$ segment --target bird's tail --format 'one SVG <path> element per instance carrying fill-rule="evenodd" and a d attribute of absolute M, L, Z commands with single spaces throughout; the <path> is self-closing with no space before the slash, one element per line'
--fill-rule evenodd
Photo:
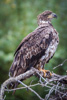
<path fill-rule="evenodd" d="M 18 73 L 18 70 L 16 64 L 15 66 L 13 62 L 12 64 L 9 71 L 9 77 L 12 78 L 10 77 L 15 77 L 19 75 L 21 73 Z M 20 84 L 17 82 L 11 82 L 8 87 L 9 89 L 13 89 L 18 88 L 16 87 Z M 16 91 L 15 89 L 12 94 L 15 94 L 15 90 Z M 21 70 L 22 72 L 22 69 Z"/>
<path fill-rule="evenodd" d="M 12 95 L 14 95 L 16 91 L 16 89 L 19 84 L 18 82 L 13 83 L 13 82 L 9 84 L 8 88 L 10 89 L 14 89 Z"/>
<path fill-rule="evenodd" d="M 9 77 L 15 77 L 23 73 L 24 73 L 25 69 L 21 69 L 23 68 L 19 65 L 18 66 L 17 62 L 15 58 L 10 68 L 9 73 Z M 18 88 L 16 87 L 20 84 L 17 82 L 12 83 L 14 82 L 12 82 L 9 86 L 10 89 Z M 13 93 L 14 95 L 14 92 Z"/>
<path fill-rule="evenodd" d="M 16 76 L 14 76 L 15 74 L 14 75 L 15 71 L 16 66 L 15 68 L 14 64 L 13 62 L 9 70 L 9 78 L 14 77 Z M 10 89 L 14 89 L 18 86 L 18 83 L 16 81 L 15 83 L 11 82 L 8 87 Z M 16 91 L 17 90 L 14 90 L 12 94 L 14 95 Z"/>

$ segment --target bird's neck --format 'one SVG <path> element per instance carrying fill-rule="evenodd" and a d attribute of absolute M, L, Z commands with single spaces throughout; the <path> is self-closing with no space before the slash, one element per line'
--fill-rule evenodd
<path fill-rule="evenodd" d="M 51 21 L 47 21 L 41 20 L 39 22 L 38 20 L 38 25 L 44 25 L 51 24 Z"/>

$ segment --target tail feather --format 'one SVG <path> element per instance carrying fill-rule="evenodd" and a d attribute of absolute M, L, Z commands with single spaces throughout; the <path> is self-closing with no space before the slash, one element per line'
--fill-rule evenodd
<path fill-rule="evenodd" d="M 24 71 L 22 68 L 23 67 L 18 66 L 14 66 L 14 65 L 13 63 L 9 71 L 9 77 L 15 77 L 25 72 Z M 11 89 L 18 88 L 16 87 L 20 84 L 17 82 L 13 83 L 13 82 L 7 87 L 10 89 Z M 12 94 L 14 95 L 16 91 L 15 89 Z"/>
<path fill-rule="evenodd" d="M 16 87 L 20 84 L 17 82 L 15 83 L 11 83 L 8 87 L 9 89 L 13 89 L 18 88 Z M 16 90 L 14 90 L 12 94 L 13 96 L 15 94 Z"/>

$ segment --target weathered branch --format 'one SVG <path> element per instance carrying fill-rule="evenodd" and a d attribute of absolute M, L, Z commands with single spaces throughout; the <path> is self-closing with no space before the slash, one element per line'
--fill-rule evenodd
<path fill-rule="evenodd" d="M 33 69 L 30 70 L 25 73 L 15 77 L 12 77 L 7 80 L 2 84 L 0 92 L 0 100 L 3 100 L 3 96 L 5 91 L 5 87 L 12 82 L 17 82 L 19 80 L 23 79 L 23 80 L 35 74 L 37 70 Z"/>
<path fill-rule="evenodd" d="M 37 97 L 41 100 L 48 100 L 49 96 L 50 98 L 51 93 L 55 91 L 55 95 L 57 92 L 63 99 L 63 97 L 67 97 L 67 87 L 66 89 L 67 81 L 67 75 L 64 76 L 58 75 L 54 73 L 52 74 L 52 78 L 48 79 L 49 78 L 45 78 L 41 75 L 43 75 L 43 73 L 40 73 L 39 70 L 38 70 L 34 68 L 33 68 L 28 71 L 18 76 L 9 78 L 9 79 L 4 82 L 1 87 L 0 94 L 0 100 L 5 100 L 3 99 L 4 97 L 4 92 L 7 91 L 12 91 L 20 89 L 27 88 L 36 95 L 37 95 Z M 45 99 L 41 98 L 39 94 L 35 91 L 32 89 L 31 88 L 32 86 L 36 86 L 39 85 L 47 87 L 51 90 L 49 92 L 45 97 Z M 30 77 L 31 76 L 35 75 L 36 73 L 40 78 L 40 83 L 39 83 L 32 85 L 28 86 L 22 82 L 21 81 L 21 80 L 25 80 L 25 79 Z M 12 82 L 15 83 L 13 82 L 17 82 L 23 85 L 24 87 L 12 89 L 6 89 L 6 86 L 12 83 Z M 61 90 L 62 87 L 62 92 Z"/>
<path fill-rule="evenodd" d="M 53 69 L 55 69 L 59 67 L 64 65 L 64 64 L 67 60 L 66 58 L 62 63 L 54 67 Z"/>

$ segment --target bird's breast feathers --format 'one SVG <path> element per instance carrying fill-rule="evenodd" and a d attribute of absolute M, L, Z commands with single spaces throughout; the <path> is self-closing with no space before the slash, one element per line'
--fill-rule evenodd
<path fill-rule="evenodd" d="M 58 34 L 55 29 L 52 28 L 51 30 L 53 35 L 53 38 L 48 48 L 45 52 L 45 56 L 44 54 L 41 58 L 41 60 L 44 60 L 45 58 L 46 62 L 54 55 L 54 54 L 57 48 L 59 41 Z"/>

